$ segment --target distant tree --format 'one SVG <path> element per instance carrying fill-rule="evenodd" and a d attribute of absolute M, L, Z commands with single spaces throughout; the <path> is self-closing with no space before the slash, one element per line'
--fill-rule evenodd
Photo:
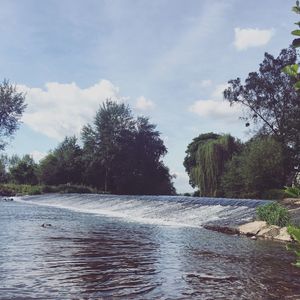
<path fill-rule="evenodd" d="M 167 194 L 174 193 L 174 188 L 171 182 L 171 177 L 168 170 L 164 165 L 161 159 L 167 152 L 159 133 L 155 129 L 155 125 L 149 123 L 148 118 L 139 118 L 135 120 L 129 107 L 122 103 L 118 103 L 108 100 L 99 109 L 92 125 L 88 125 L 84 127 L 82 133 L 84 160 L 86 168 L 85 179 L 89 183 L 110 192 L 121 194 Z"/>
<path fill-rule="evenodd" d="M 232 155 L 237 152 L 240 146 L 240 142 L 236 140 L 230 135 L 221 135 L 213 133 L 208 133 L 204 134 L 201 134 L 190 143 L 186 151 L 186 156 L 184 161 L 184 165 L 190 179 L 190 184 L 194 187 L 198 187 L 200 196 L 207 196 L 212 197 L 221 196 L 222 192 L 220 183 L 224 168 L 226 162 L 231 159 Z"/>
<path fill-rule="evenodd" d="M 39 178 L 41 183 L 49 185 L 57 185 L 63 183 L 59 181 L 61 181 L 61 177 L 59 165 L 57 157 L 52 153 L 50 153 L 44 157 L 40 162 L 39 167 Z"/>
<path fill-rule="evenodd" d="M 228 161 L 225 167 L 225 171 L 222 177 L 222 187 L 226 197 L 241 198 L 261 198 L 269 190 L 283 188 L 284 182 L 284 158 L 282 145 L 272 137 L 268 136 L 255 138 L 246 143 L 241 152 L 233 156 L 232 160 Z"/>
<path fill-rule="evenodd" d="M 18 184 L 37 184 L 38 181 L 37 176 L 37 165 L 34 161 L 29 155 L 26 155 L 21 158 L 17 159 L 17 157 L 15 156 L 9 169 L 10 175 L 10 179 L 14 182 Z"/>
<path fill-rule="evenodd" d="M 9 178 L 8 167 L 9 160 L 7 155 L 2 155 L 4 154 L 0 155 L 0 183 L 4 183 L 8 181 Z"/>
<path fill-rule="evenodd" d="M 10 84 L 8 80 L 4 80 L 0 85 L 0 149 L 4 149 L 6 143 L 6 139 L 12 135 L 18 128 L 21 117 L 26 107 L 25 100 L 25 94 L 17 91 L 17 89 L 15 85 Z"/>
<path fill-rule="evenodd" d="M 264 135 L 266 134 L 274 136 L 275 139 L 282 144 L 285 158 L 286 174 L 287 177 L 299 168 L 300 160 L 300 94 L 295 90 L 294 85 L 297 79 L 282 72 L 283 68 L 288 65 L 292 65 L 296 64 L 296 51 L 292 48 L 282 50 L 279 56 L 275 58 L 267 52 L 263 61 L 260 65 L 258 72 L 253 72 L 249 74 L 243 85 L 240 78 L 229 81 L 229 86 L 224 92 L 224 97 L 229 101 L 231 105 L 239 104 L 244 108 L 246 127 L 252 124 L 256 125 L 256 132 Z"/>
<path fill-rule="evenodd" d="M 82 150 L 78 144 L 76 137 L 66 137 L 63 142 L 59 144 L 57 148 L 51 153 L 46 156 L 40 163 L 39 169 L 41 182 L 52 185 L 70 183 L 74 184 L 78 184 L 82 182 L 83 165 L 82 158 Z"/>

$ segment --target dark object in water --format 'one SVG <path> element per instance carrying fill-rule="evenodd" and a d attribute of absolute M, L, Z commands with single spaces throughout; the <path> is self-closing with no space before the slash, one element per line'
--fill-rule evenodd
<path fill-rule="evenodd" d="M 2 201 L 9 202 L 13 201 L 13 198 L 8 197 L 4 197 L 3 199 L 2 197 Z"/>
<path fill-rule="evenodd" d="M 203 227 L 208 230 L 216 231 L 219 232 L 229 234 L 236 235 L 234 234 L 239 234 L 239 230 L 237 228 L 233 228 L 225 226 L 213 225 L 204 225 Z"/>
<path fill-rule="evenodd" d="M 46 227 L 50 227 L 53 226 L 49 223 L 43 223 L 41 226 L 41 227 L 46 228 Z"/>

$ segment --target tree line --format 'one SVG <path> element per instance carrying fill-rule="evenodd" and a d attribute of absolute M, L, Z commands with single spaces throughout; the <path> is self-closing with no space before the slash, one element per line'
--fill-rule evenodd
<path fill-rule="evenodd" d="M 39 184 L 51 185 L 70 184 L 77 184 L 89 186 L 101 191 L 118 194 L 176 194 L 172 181 L 173 177 L 161 159 L 166 155 L 167 149 L 156 128 L 146 117 L 134 117 L 129 107 L 123 103 L 108 100 L 101 105 L 94 118 L 93 123 L 85 125 L 81 132 L 81 145 L 75 136 L 67 137 L 52 151 L 37 164 L 28 154 L 22 157 L 14 156 L 9 158 L 3 154 L 0 160 L 0 182 L 12 182 L 18 184 L 28 184 L 32 185 Z M 2 89 L 12 93 L 8 98 L 17 118 L 10 125 L 9 120 L 5 123 L 0 118 L 0 128 L 5 128 L 8 136 L 16 130 L 19 123 L 19 119 L 26 106 L 24 102 L 26 95 L 17 93 L 16 88 L 5 81 L 0 87 L 0 94 Z M 14 98 L 23 100 L 19 103 L 19 111 L 13 105 Z M 1 105 L 5 98 L 0 95 Z"/>
<path fill-rule="evenodd" d="M 253 135 L 250 140 L 244 143 L 230 135 L 211 133 L 201 134 L 192 141 L 187 147 L 184 165 L 190 179 L 190 184 L 197 188 L 200 196 L 247 198 L 271 198 L 275 197 L 276 190 L 298 182 L 300 166 L 300 96 L 295 87 L 298 79 L 282 72 L 286 66 L 298 64 L 296 50 L 292 47 L 282 50 L 277 58 L 266 52 L 257 72 L 250 72 L 243 84 L 240 78 L 228 81 L 229 86 L 224 92 L 224 99 L 229 101 L 230 105 L 240 105 L 245 112 L 241 117 L 245 122 L 245 126 L 251 128 Z"/>

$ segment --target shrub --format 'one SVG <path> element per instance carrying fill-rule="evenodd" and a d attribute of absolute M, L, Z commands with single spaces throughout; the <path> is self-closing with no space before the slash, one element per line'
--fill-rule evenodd
<path fill-rule="evenodd" d="M 56 187 L 55 187 L 59 193 L 83 193 L 81 194 L 88 193 L 96 193 L 96 190 L 86 186 L 80 185 L 74 185 L 62 184 L 64 185 L 59 185 Z"/>
<path fill-rule="evenodd" d="M 300 242 L 300 228 L 298 228 L 294 226 L 288 226 L 288 232 L 297 243 L 298 245 L 295 247 L 288 247 L 289 250 L 293 250 L 297 256 L 298 257 L 295 264 L 294 265 L 298 267 L 300 267 L 300 248 L 299 250 Z"/>
<path fill-rule="evenodd" d="M 268 225 L 276 225 L 282 227 L 283 227 L 288 225 L 290 221 L 290 217 L 287 209 L 282 206 L 276 202 L 272 202 L 272 203 L 262 206 L 258 207 L 256 211 L 257 213 L 258 218 L 263 221 L 266 221 Z"/>
<path fill-rule="evenodd" d="M 285 194 L 289 196 L 289 197 L 296 198 L 300 198 L 300 188 L 295 186 L 291 187 L 285 187 L 285 191 L 284 189 Z"/>

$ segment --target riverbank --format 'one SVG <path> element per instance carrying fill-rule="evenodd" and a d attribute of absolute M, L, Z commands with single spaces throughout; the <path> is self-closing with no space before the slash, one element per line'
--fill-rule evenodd
<path fill-rule="evenodd" d="M 248 236 L 253 239 L 264 239 L 277 241 L 284 242 L 291 242 L 293 241 L 291 237 L 287 231 L 287 227 L 281 227 L 273 225 L 269 225 L 264 221 L 260 221 L 254 219 L 246 223 L 242 224 L 238 226 L 223 226 L 211 224 L 205 225 L 204 228 L 215 231 L 227 234 L 240 235 Z M 279 200 L 278 203 L 288 209 L 291 219 L 291 223 L 297 226 L 300 226 L 300 198 L 286 198 L 282 200 Z"/>
<path fill-rule="evenodd" d="M 18 184 L 9 183 L 5 184 L 0 184 L 0 196 L 7 197 L 19 196 L 28 195 L 38 195 L 52 193 L 76 193 L 83 194 L 94 193 L 94 194 L 105 193 L 92 188 L 87 186 L 79 185 L 75 185 L 65 184 L 53 186 L 54 185 L 32 185 Z"/>

